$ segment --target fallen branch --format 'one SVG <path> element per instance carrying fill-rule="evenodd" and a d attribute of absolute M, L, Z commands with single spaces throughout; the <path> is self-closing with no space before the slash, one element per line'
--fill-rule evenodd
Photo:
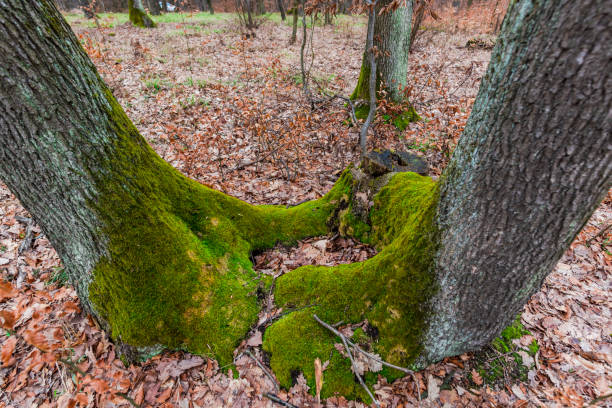
<path fill-rule="evenodd" d="M 346 339 L 346 342 L 351 346 L 357 351 L 363 354 L 369 358 L 378 362 L 386 366 L 403 372 L 410 375 L 415 383 L 416 392 L 419 401 L 421 401 L 421 398 L 418 381 L 413 370 L 392 364 L 387 362 L 372 354 L 367 352 L 362 349 L 357 345 Z M 329 330 L 337 336 L 341 338 L 345 338 L 343 334 L 327 323 L 323 321 L 315 314 L 313 314 L 314 319 L 321 325 Z"/>
<path fill-rule="evenodd" d="M 335 334 L 341 338 L 350 360 L 353 368 L 353 371 L 361 385 L 368 394 L 376 406 L 376 407 L 380 408 L 380 405 L 363 380 L 363 379 L 359 373 L 356 364 L 349 347 L 348 342 L 345 336 L 340 332 L 334 329 L 329 325 L 321 320 L 313 313 L 313 317 L 322 325 L 330 330 Z"/>
<path fill-rule="evenodd" d="M 290 408 L 298 408 L 298 407 L 278 397 L 277 395 L 269 393 L 262 394 L 272 401 L 283 406 Z"/>
<path fill-rule="evenodd" d="M 597 234 L 590 238 L 586 241 L 586 246 L 589 248 L 593 240 L 597 239 L 599 237 L 604 235 L 606 231 L 610 229 L 612 227 L 612 223 L 609 223 L 609 224 L 601 228 L 601 229 Z"/>
<path fill-rule="evenodd" d="M 279 389 L 279 385 L 276 380 L 272 375 L 263 365 L 254 355 L 247 350 L 245 350 L 245 353 L 253 360 L 254 360 L 259 367 L 265 373 L 268 378 L 270 378 L 274 385 L 276 390 L 278 391 Z"/>

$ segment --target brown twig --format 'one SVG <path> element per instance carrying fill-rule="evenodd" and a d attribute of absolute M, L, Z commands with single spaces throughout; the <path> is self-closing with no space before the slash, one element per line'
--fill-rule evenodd
<path fill-rule="evenodd" d="M 591 247 L 590 246 L 593 240 L 597 239 L 598 237 L 603 236 L 606 232 L 608 230 L 611 228 L 612 228 L 612 223 L 610 223 L 601 228 L 601 229 L 597 234 L 585 241 L 587 247 Z"/>
<path fill-rule="evenodd" d="M 259 367 L 264 373 L 269 378 L 270 378 L 273 383 L 276 390 L 278 391 L 279 389 L 279 385 L 276 380 L 272 375 L 263 365 L 254 355 L 247 350 L 245 350 L 245 354 L 246 354 L 253 360 L 254 360 Z"/>
<path fill-rule="evenodd" d="M 298 408 L 298 407 L 292 404 L 287 401 L 285 401 L 276 395 L 274 394 L 268 393 L 263 394 L 263 395 L 272 401 L 283 406 L 290 408 Z"/>

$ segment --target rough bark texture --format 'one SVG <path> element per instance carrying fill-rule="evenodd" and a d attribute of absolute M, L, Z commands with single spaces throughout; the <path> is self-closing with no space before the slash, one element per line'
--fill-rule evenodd
<path fill-rule="evenodd" d="M 437 258 L 438 293 L 432 300 L 432 317 L 426 341 L 424 361 L 432 361 L 480 347 L 494 338 L 514 317 L 532 294 L 539 289 L 543 281 L 609 189 L 612 169 L 611 111 L 612 67 L 609 45 L 612 41 L 612 2 L 608 0 L 522 0 L 511 4 L 468 123 L 442 181 L 438 221 L 441 232 L 441 249 Z"/>
<path fill-rule="evenodd" d="M 403 91 L 407 83 L 407 75 L 412 15 L 412 1 L 406 1 L 406 5 L 391 12 L 379 13 L 382 8 L 388 6 L 393 0 L 378 0 L 376 4 L 376 21 L 374 31 L 374 44 L 379 53 L 376 60 L 378 72 L 377 79 L 377 91 L 381 89 L 381 82 L 384 83 L 384 89 L 387 93 L 389 98 L 395 102 L 403 102 Z M 369 62 L 365 51 L 358 83 L 350 99 L 369 99 Z"/>

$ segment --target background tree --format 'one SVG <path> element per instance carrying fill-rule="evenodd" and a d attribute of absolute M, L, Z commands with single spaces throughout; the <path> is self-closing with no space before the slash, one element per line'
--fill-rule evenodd
<path fill-rule="evenodd" d="M 389 174 L 371 184 L 358 169 L 345 172 L 329 194 L 321 199 L 288 209 L 277 206 L 252 206 L 187 179 L 153 152 L 116 102 L 52 1 L 7 0 L 0 5 L 0 137 L 0 175 L 44 230 L 61 257 L 83 303 L 118 342 L 141 348 L 160 344 L 213 354 L 223 362 L 231 361 L 233 348 L 256 319 L 258 306 L 252 294 L 257 284 L 249 257 L 250 251 L 335 229 L 380 247 L 379 254 L 364 262 L 333 267 L 302 267 L 278 279 L 274 299 L 287 310 L 306 305 L 273 324 L 265 333 L 264 346 L 271 354 L 271 364 L 284 386 L 291 385 L 291 371 L 302 369 L 312 383 L 313 357 L 329 359 L 337 341 L 311 317 L 314 312 L 327 321 L 359 322 L 367 319 L 378 341 L 369 340 L 374 351 L 397 364 L 421 364 L 476 348 L 495 337 L 541 283 L 610 186 L 612 167 L 610 140 L 610 59 L 605 46 L 612 38 L 611 21 L 605 12 L 611 0 L 558 0 L 514 2 L 510 8 L 467 127 L 450 164 L 439 182 L 411 173 Z M 348 364 L 336 351 L 326 372 L 323 396 L 336 392 L 357 393 Z M 359 191 L 360 186 L 379 185 L 379 191 Z"/>
<path fill-rule="evenodd" d="M 398 103 L 404 101 L 403 90 L 407 83 L 408 63 L 412 14 L 412 1 L 399 2 L 395 0 L 377 0 L 376 5 L 376 20 L 374 30 L 374 43 L 377 52 L 376 63 L 378 72 L 376 86 L 376 90 L 381 90 L 381 83 L 384 83 L 384 88 L 390 100 Z M 357 85 L 351 97 L 352 100 L 358 99 L 369 100 L 369 66 L 366 49 L 364 55 Z"/>
<path fill-rule="evenodd" d="M 129 16 L 130 22 L 136 26 L 150 28 L 155 27 L 155 23 L 147 13 L 144 8 L 141 0 L 128 0 L 128 4 Z"/>

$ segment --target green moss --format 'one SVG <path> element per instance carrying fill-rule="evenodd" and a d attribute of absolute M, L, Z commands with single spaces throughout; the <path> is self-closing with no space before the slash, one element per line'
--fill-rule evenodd
<path fill-rule="evenodd" d="M 110 92 L 106 90 L 104 97 L 110 124 L 117 135 L 109 163 L 99 163 L 92 167 L 107 170 L 92 172 L 99 196 L 89 204 L 101 217 L 101 235 L 108 239 L 108 253 L 95 267 L 93 282 L 89 285 L 90 298 L 97 312 L 110 326 L 112 336 L 136 347 L 152 346 L 158 344 L 171 348 L 184 348 L 192 352 L 215 356 L 223 366 L 231 361 L 233 350 L 255 322 L 259 308 L 255 294 L 260 279 L 253 270 L 249 255 L 251 251 L 271 247 L 278 242 L 290 244 L 304 237 L 327 233 L 327 220 L 333 213 L 342 196 L 347 194 L 352 184 L 350 172 L 345 172 L 334 188 L 323 198 L 288 209 L 278 206 L 253 206 L 187 179 L 153 152 L 127 117 Z"/>
<path fill-rule="evenodd" d="M 369 88 L 370 66 L 369 62 L 366 58 L 365 53 L 363 55 L 358 82 L 355 89 L 349 98 L 352 100 L 369 100 Z M 377 73 L 376 77 L 376 93 L 380 92 L 381 82 L 382 82 L 379 73 Z"/>
<path fill-rule="evenodd" d="M 398 173 L 374 198 L 374 205 L 370 214 L 372 229 L 368 240 L 382 251 L 368 261 L 332 267 L 308 266 L 299 268 L 277 280 L 275 299 L 279 306 L 289 308 L 316 305 L 316 307 L 287 315 L 269 328 L 264 337 L 264 349 L 271 353 L 271 366 L 276 373 L 284 373 L 278 377 L 283 387 L 291 386 L 287 373 L 296 370 L 303 370 L 310 385 L 313 380 L 311 367 L 314 356 L 324 353 L 338 340 L 318 326 L 311 315 L 316 312 L 321 319 L 330 323 L 338 322 L 355 323 L 366 319 L 378 332 L 379 338 L 372 342 L 373 349 L 389 362 L 405 366 L 410 365 L 421 350 L 427 312 L 425 305 L 436 289 L 432 275 L 433 259 L 438 240 L 434 219 L 438 195 L 438 185 L 429 178 L 412 173 Z M 334 382 L 324 382 L 322 396 L 328 396 L 341 389 L 346 397 L 361 396 L 346 361 L 330 364 L 324 375 L 334 377 Z"/>
<path fill-rule="evenodd" d="M 522 325 L 519 314 L 512 324 L 503 330 L 499 337 L 492 341 L 490 348 L 485 349 L 476 356 L 476 360 L 480 361 L 476 368 L 477 371 L 487 384 L 502 384 L 508 380 L 515 381 L 527 381 L 527 374 L 530 368 L 525 366 L 519 351 L 525 352 L 532 357 L 535 357 L 539 347 L 535 338 L 526 348 L 518 346 L 512 340 L 517 340 L 526 335 L 532 334 Z"/>
<path fill-rule="evenodd" d="M 409 106 L 408 108 L 398 115 L 392 118 L 391 117 L 391 121 L 396 128 L 400 131 L 402 131 L 406 129 L 410 123 L 419 121 L 421 118 L 416 111 L 413 106 Z"/>

